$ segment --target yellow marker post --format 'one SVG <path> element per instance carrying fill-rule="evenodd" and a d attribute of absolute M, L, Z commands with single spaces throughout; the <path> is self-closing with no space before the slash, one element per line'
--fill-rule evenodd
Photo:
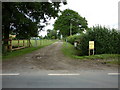
<path fill-rule="evenodd" d="M 90 50 L 93 50 L 93 56 L 94 54 L 94 41 L 89 41 L 89 57 L 90 55 Z"/>

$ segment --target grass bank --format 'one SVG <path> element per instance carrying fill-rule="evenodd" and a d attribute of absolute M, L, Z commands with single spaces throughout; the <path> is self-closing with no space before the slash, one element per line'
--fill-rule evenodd
<path fill-rule="evenodd" d="M 29 53 L 33 52 L 34 51 L 44 47 L 50 45 L 58 40 L 48 40 L 46 41 L 45 39 L 44 43 L 40 43 L 42 44 L 37 47 L 32 46 L 32 47 L 22 49 L 10 52 L 6 53 L 7 54 L 2 55 L 2 59 L 5 60 L 10 59 L 8 58 L 13 58 L 19 56 Z"/>
<path fill-rule="evenodd" d="M 97 55 L 85 56 L 78 56 L 79 51 L 74 48 L 74 46 L 69 43 L 64 42 L 62 48 L 62 50 L 63 54 L 71 58 L 83 60 L 100 60 L 102 63 L 102 61 L 107 63 L 116 64 L 120 64 L 120 60 L 117 60 L 120 58 L 120 54 L 101 54 Z"/>

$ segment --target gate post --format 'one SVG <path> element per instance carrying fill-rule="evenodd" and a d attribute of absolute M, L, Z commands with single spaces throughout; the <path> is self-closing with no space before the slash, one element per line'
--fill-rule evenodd
<path fill-rule="evenodd" d="M 9 51 L 12 51 L 12 39 L 10 39 Z"/>
<path fill-rule="evenodd" d="M 19 47 L 19 38 L 18 40 L 18 49 Z"/>

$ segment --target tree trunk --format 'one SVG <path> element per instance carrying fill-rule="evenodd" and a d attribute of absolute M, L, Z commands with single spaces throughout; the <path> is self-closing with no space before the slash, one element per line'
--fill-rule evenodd
<path fill-rule="evenodd" d="M 7 52 L 8 48 L 8 46 L 9 42 L 8 44 L 9 36 L 9 27 L 5 27 L 3 31 L 4 38 L 3 39 L 3 49 L 4 47 L 3 52 Z"/>

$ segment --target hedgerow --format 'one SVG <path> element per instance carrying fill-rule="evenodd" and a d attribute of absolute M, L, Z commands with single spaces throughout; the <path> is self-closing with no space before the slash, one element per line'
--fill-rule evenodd
<path fill-rule="evenodd" d="M 75 40 L 79 41 L 79 43 L 77 47 L 78 50 L 80 50 L 80 55 L 88 55 L 89 45 L 89 41 L 94 41 L 95 43 L 95 54 L 120 54 L 120 47 L 119 42 L 120 44 L 120 32 L 114 29 L 109 29 L 105 27 L 99 26 L 95 26 L 97 27 L 94 27 L 89 30 L 85 33 L 79 34 L 81 35 L 76 35 L 68 37 L 68 43 L 69 41 L 72 45 L 73 44 Z"/>

